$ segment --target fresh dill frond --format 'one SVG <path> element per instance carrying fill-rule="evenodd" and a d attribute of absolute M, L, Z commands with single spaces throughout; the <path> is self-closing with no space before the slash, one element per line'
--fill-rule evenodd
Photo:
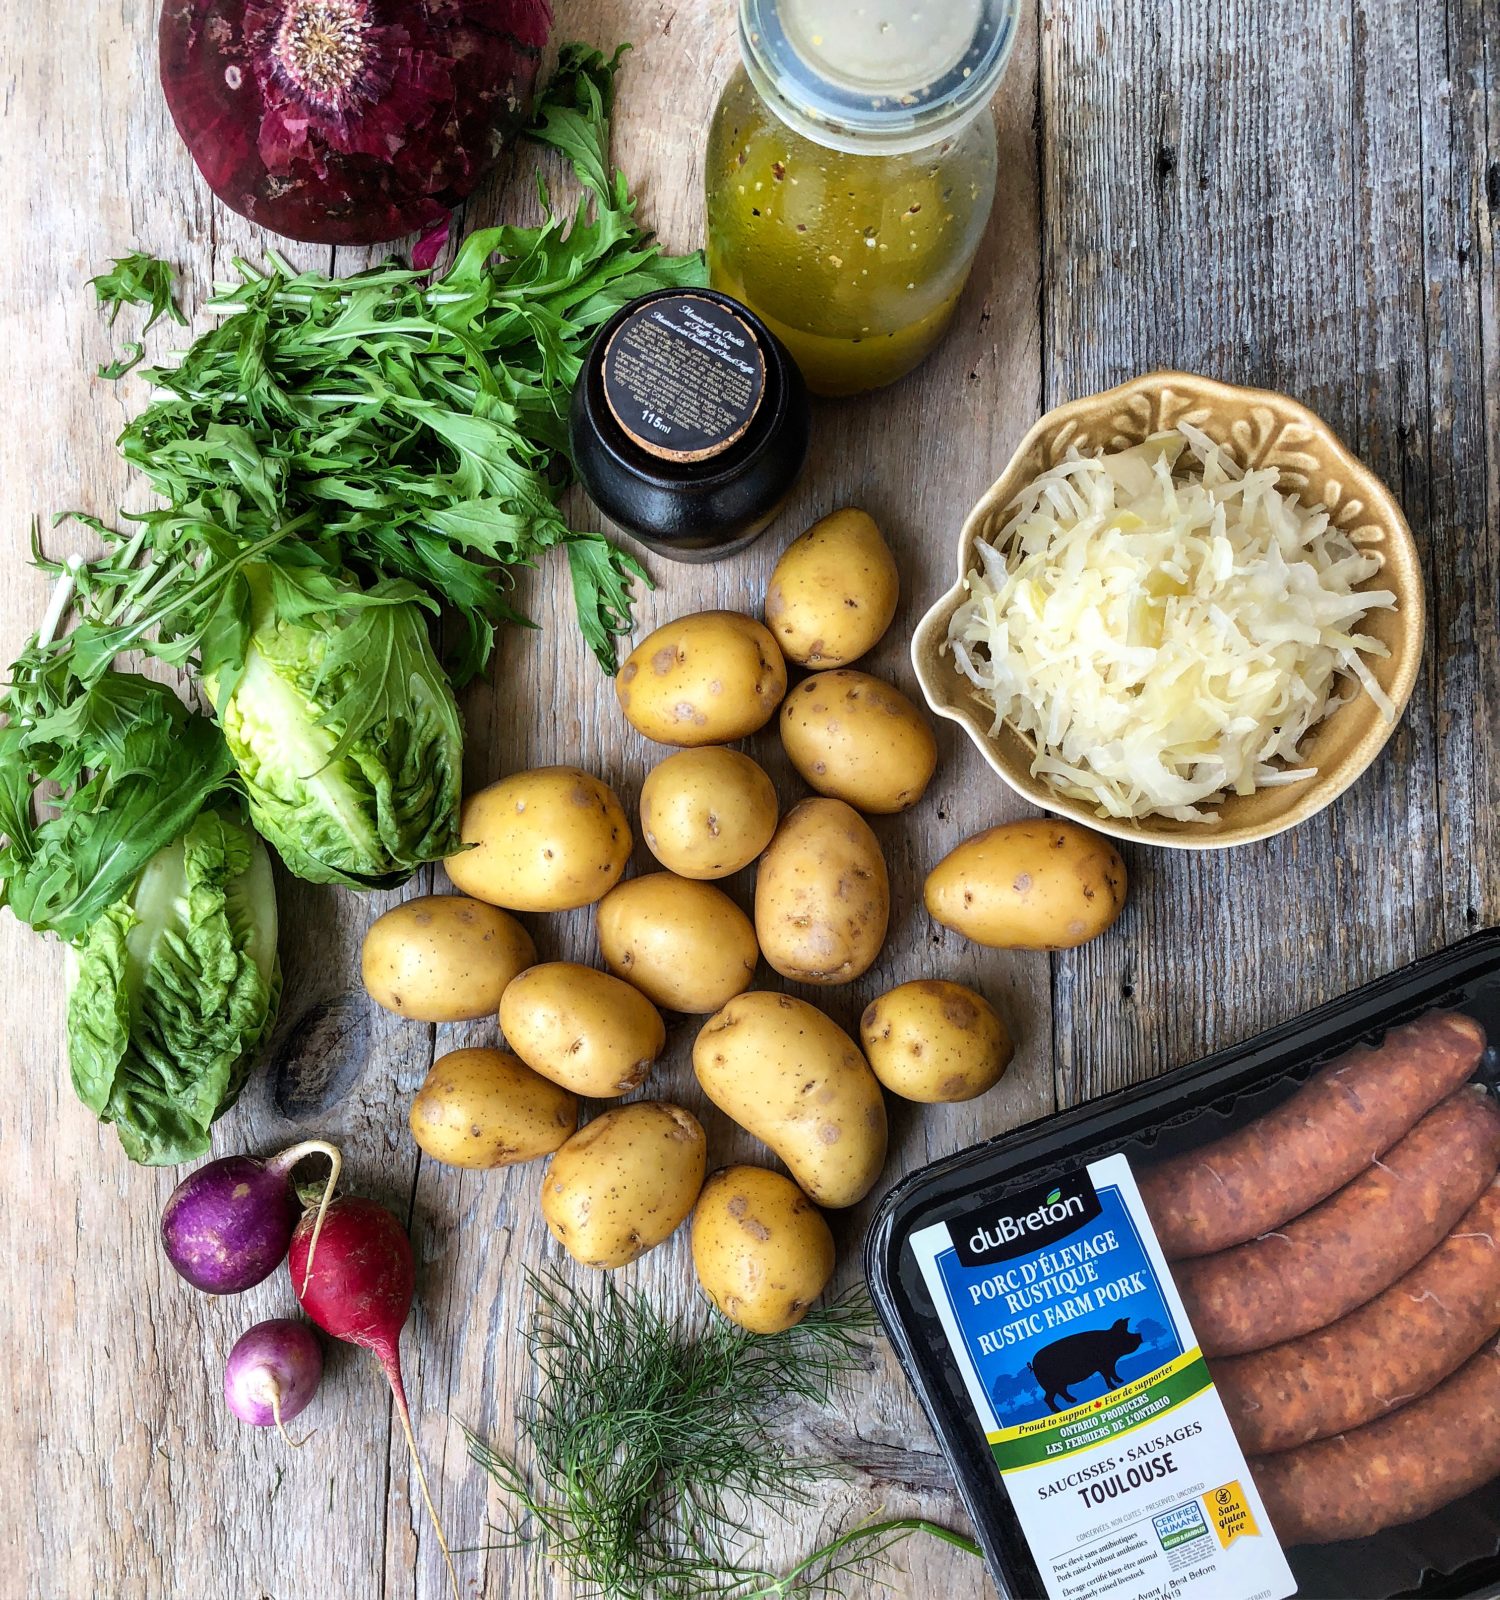
<path fill-rule="evenodd" d="M 537 1547 L 568 1572 L 584 1595 L 609 1600 L 810 1600 L 839 1594 L 839 1579 L 876 1568 L 894 1546 L 914 1531 L 930 1531 L 978 1554 L 971 1542 L 915 1518 L 861 1524 L 827 1544 L 783 1577 L 749 1563 L 738 1548 L 750 1537 L 749 1516 L 755 1507 L 785 1510 L 808 1501 L 810 1484 L 841 1472 L 839 1464 L 793 1453 L 777 1429 L 793 1403 L 826 1406 L 864 1369 L 875 1316 L 862 1288 L 813 1310 L 797 1327 L 769 1337 L 753 1335 L 709 1311 L 694 1328 L 682 1329 L 640 1292 L 623 1291 L 608 1279 L 597 1298 L 577 1293 L 556 1273 L 526 1275 L 536 1311 L 530 1334 L 538 1379 L 517 1420 L 535 1459 L 530 1473 L 469 1432 L 469 1452 L 513 1504 L 511 1521 L 497 1532 L 504 1548 Z"/>

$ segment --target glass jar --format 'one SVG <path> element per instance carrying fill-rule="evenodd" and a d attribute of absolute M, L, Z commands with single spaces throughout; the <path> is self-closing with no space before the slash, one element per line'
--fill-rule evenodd
<path fill-rule="evenodd" d="M 751 306 L 791 350 L 815 392 L 846 395 L 890 383 L 913 369 L 940 341 L 970 272 L 993 206 L 997 166 L 996 129 L 987 108 L 1014 46 L 1018 0 L 740 0 L 741 65 L 727 85 L 713 119 L 707 161 L 707 247 L 712 285 Z"/>

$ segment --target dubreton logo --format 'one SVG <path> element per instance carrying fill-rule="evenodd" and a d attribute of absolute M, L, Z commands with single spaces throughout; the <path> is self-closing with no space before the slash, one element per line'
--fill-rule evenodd
<path fill-rule="evenodd" d="M 1015 1257 L 1069 1235 L 1099 1215 L 1100 1206 L 1088 1173 L 1080 1171 L 1053 1183 L 1003 1197 L 950 1223 L 950 1235 L 964 1265 L 977 1266 Z"/>
<path fill-rule="evenodd" d="M 1082 1195 L 1074 1194 L 1063 1200 L 1059 1190 L 1054 1189 L 1039 1208 L 1024 1215 L 1001 1215 L 992 1229 L 978 1228 L 970 1240 L 970 1248 L 976 1254 L 994 1246 L 1012 1242 L 1029 1233 L 1037 1233 L 1053 1225 L 1081 1217 L 1086 1207 Z"/>

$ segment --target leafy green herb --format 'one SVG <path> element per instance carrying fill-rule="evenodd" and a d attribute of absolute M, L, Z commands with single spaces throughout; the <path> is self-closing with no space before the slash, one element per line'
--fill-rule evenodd
<path fill-rule="evenodd" d="M 112 328 L 123 305 L 147 305 L 151 311 L 142 332 L 148 332 L 165 315 L 181 326 L 188 322 L 173 294 L 173 271 L 170 263 L 145 253 L 137 252 L 115 260 L 110 271 L 90 278 L 99 306 L 109 308 L 109 323 Z M 144 343 L 136 340 L 127 342 L 125 355 L 99 366 L 97 375 L 107 380 L 118 380 L 144 360 Z"/>
<path fill-rule="evenodd" d="M 537 1314 L 527 1327 L 538 1369 L 536 1391 L 526 1402 L 519 1422 L 536 1460 L 532 1475 L 470 1433 L 470 1453 L 516 1505 L 514 1520 L 499 1532 L 506 1548 L 537 1545 L 589 1595 L 614 1600 L 791 1600 L 838 1595 L 848 1574 L 871 1572 L 906 1535 L 923 1530 L 978 1555 L 974 1543 L 918 1518 L 878 1521 L 851 1528 L 781 1577 L 738 1555 L 750 1507 L 807 1504 L 813 1483 L 839 1471 L 837 1464 L 794 1455 L 770 1425 L 792 1401 L 825 1406 L 863 1368 L 865 1335 L 874 1330 L 874 1317 L 862 1290 L 812 1311 L 800 1325 L 782 1334 L 759 1338 L 712 1314 L 691 1333 L 678 1328 L 641 1293 L 624 1292 L 608 1280 L 598 1300 L 577 1294 L 558 1276 L 526 1274 Z"/>
<path fill-rule="evenodd" d="M 581 631 L 606 670 L 615 670 L 618 638 L 630 628 L 630 586 L 648 579 L 640 563 L 596 532 L 572 530 L 557 503 L 572 474 L 567 455 L 567 404 L 593 335 L 621 304 L 654 288 L 704 282 L 702 255 L 668 258 L 637 224 L 625 179 L 608 165 L 609 111 L 618 59 L 570 45 L 540 106 L 532 138 L 565 154 L 584 185 L 584 198 L 569 222 L 551 210 L 536 228 L 495 227 L 469 235 L 446 274 L 436 281 L 396 262 L 346 278 L 296 272 L 273 251 L 264 269 L 236 259 L 237 282 L 221 286 L 208 307 L 225 318 L 173 364 L 146 369 L 158 395 L 121 435 L 120 449 L 166 502 L 127 533 L 102 531 L 109 551 L 95 582 L 115 584 L 124 621 L 147 590 L 159 602 L 171 596 L 165 569 L 186 586 L 200 561 L 232 558 L 232 546 L 275 539 L 292 527 L 330 572 L 353 571 L 366 587 L 401 579 L 459 621 L 449 669 L 460 685 L 485 668 L 499 624 L 526 622 L 507 596 L 509 569 L 529 565 L 554 545 L 567 548 Z M 160 286 L 140 257 L 128 257 L 102 279 L 112 298 Z"/>
<path fill-rule="evenodd" d="M 109 309 L 109 322 L 112 327 L 123 305 L 145 305 L 150 307 L 150 314 L 143 331 L 148 332 L 164 315 L 183 327 L 188 322 L 173 294 L 173 270 L 170 263 L 142 252 L 135 252 L 113 261 L 111 270 L 90 279 L 98 304 Z"/>

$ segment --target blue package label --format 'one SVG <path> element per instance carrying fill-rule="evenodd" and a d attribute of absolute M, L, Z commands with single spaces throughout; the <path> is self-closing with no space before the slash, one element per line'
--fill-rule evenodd
<path fill-rule="evenodd" d="M 1195 1600 L 1283 1600 L 1297 1589 L 1222 1406 L 1124 1156 L 1118 1155 L 914 1235 L 910 1243 L 997 1466 L 1052 1600 Z"/>

